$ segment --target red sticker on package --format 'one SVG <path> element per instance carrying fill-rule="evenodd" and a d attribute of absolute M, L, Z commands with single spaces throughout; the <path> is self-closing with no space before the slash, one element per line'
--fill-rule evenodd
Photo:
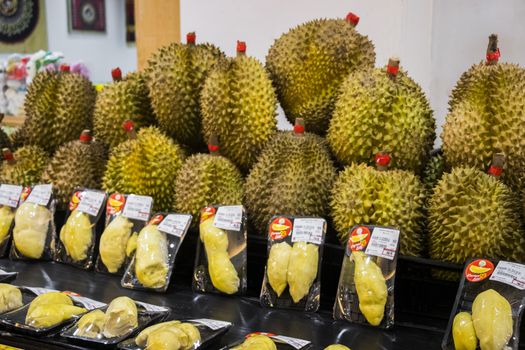
<path fill-rule="evenodd" d="M 288 218 L 282 217 L 278 217 L 280 218 L 275 218 L 271 223 L 269 229 L 269 234 L 273 241 L 274 240 L 278 240 L 282 239 L 286 237 L 291 233 L 292 227 L 292 223 Z"/>
<path fill-rule="evenodd" d="M 464 274 L 466 279 L 471 282 L 479 282 L 484 280 L 490 276 L 494 270 L 494 266 L 492 262 L 488 260 L 484 259 L 477 259 L 469 264 L 465 270 Z"/>
<path fill-rule="evenodd" d="M 106 211 L 107 211 L 107 215 L 113 215 L 122 211 L 123 208 L 126 201 L 125 196 L 119 193 L 115 193 L 111 194 L 107 202 Z"/>
<path fill-rule="evenodd" d="M 353 251 L 360 251 L 365 249 L 370 239 L 371 233 L 368 227 L 361 226 L 355 228 L 351 233 L 348 240 L 348 244 L 352 252 Z"/>
<path fill-rule="evenodd" d="M 216 209 L 213 207 L 207 207 L 202 210 L 200 220 L 201 223 L 208 219 L 209 218 L 214 216 L 216 212 Z"/>

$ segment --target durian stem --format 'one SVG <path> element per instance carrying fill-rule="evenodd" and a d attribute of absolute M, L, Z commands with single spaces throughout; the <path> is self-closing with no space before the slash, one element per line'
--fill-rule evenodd
<path fill-rule="evenodd" d="M 400 59 L 396 57 L 391 57 L 388 62 L 387 67 L 387 72 L 388 76 L 392 79 L 395 79 L 397 76 L 399 69 Z"/>
<path fill-rule="evenodd" d="M 236 46 L 237 57 L 244 56 L 246 55 L 246 42 L 242 41 L 237 41 L 237 48 Z"/>
<path fill-rule="evenodd" d="M 388 152 L 383 151 L 376 154 L 375 159 L 376 169 L 379 171 L 387 171 L 390 164 L 391 158 Z"/>
<path fill-rule="evenodd" d="M 495 34 L 491 34 L 489 37 L 489 42 L 487 47 L 486 56 L 486 64 L 489 65 L 496 65 L 498 62 L 500 55 L 499 49 L 498 46 L 498 36 Z"/>
<path fill-rule="evenodd" d="M 211 155 L 219 155 L 219 148 L 220 150 L 219 141 L 217 135 L 213 133 L 213 134 L 210 135 L 208 142 L 208 149 Z"/>
<path fill-rule="evenodd" d="M 349 23 L 354 27 L 359 23 L 360 17 L 355 14 L 351 12 L 349 12 L 346 17 L 345 20 Z"/>
<path fill-rule="evenodd" d="M 297 136 L 302 136 L 304 135 L 305 127 L 305 123 L 303 118 L 296 118 L 295 121 L 294 129 L 294 134 Z"/>
<path fill-rule="evenodd" d="M 3 148 L 2 151 L 4 159 L 10 164 L 12 165 L 16 163 L 16 159 L 15 159 L 13 154 L 11 150 L 8 148 Z"/>
<path fill-rule="evenodd" d="M 86 129 L 82 131 L 79 139 L 81 143 L 86 144 L 90 144 L 92 140 L 92 138 L 91 131 L 88 129 Z"/>
<path fill-rule="evenodd" d="M 497 153 L 495 154 L 494 154 L 492 162 L 490 167 L 487 173 L 492 176 L 497 177 L 501 176 L 503 169 L 505 165 L 505 161 L 506 161 L 504 153 Z"/>
<path fill-rule="evenodd" d="M 196 33 L 194 32 L 189 32 L 186 37 L 187 43 L 187 45 L 191 46 L 195 46 L 196 40 Z"/>

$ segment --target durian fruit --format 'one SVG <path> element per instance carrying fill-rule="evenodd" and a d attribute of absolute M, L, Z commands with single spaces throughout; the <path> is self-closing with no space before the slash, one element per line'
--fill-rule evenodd
<path fill-rule="evenodd" d="M 5 160 L 2 164 L 0 170 L 0 180 L 2 183 L 17 184 L 15 185 L 30 186 L 39 183 L 41 179 L 42 174 L 46 167 L 49 161 L 49 157 L 47 153 L 38 146 L 33 146 L 30 145 L 19 148 L 13 153 L 7 148 L 3 148 L 3 155 Z"/>
<path fill-rule="evenodd" d="M 135 136 L 133 122 L 127 121 L 125 123 L 130 139 L 112 150 L 103 181 L 103 188 L 109 192 L 130 193 L 149 196 L 153 197 L 154 211 L 167 211 L 173 208 L 175 193 L 175 180 L 185 158 L 183 151 L 177 144 L 154 127 L 142 128 Z"/>
<path fill-rule="evenodd" d="M 235 165 L 229 160 L 219 154 L 219 147 L 216 137 L 211 136 L 208 147 L 211 154 L 199 154 L 193 155 L 185 161 L 176 179 L 175 192 L 175 208 L 177 212 L 185 213 L 189 213 L 193 215 L 193 224 L 195 227 L 198 222 L 200 211 L 206 206 L 215 204 L 228 205 L 237 205 L 242 204 L 243 190 L 243 179 L 241 174 Z"/>
<path fill-rule="evenodd" d="M 477 295 L 472 305 L 472 318 L 475 331 L 479 341 L 480 350 L 500 350 L 505 348 L 513 333 L 513 322 L 511 305 L 503 296 L 493 289 L 489 289 Z"/>
<path fill-rule="evenodd" d="M 351 350 L 351 349 L 343 345 L 339 344 L 334 344 L 325 348 L 324 350 Z"/>
<path fill-rule="evenodd" d="M 69 142 L 60 147 L 53 156 L 42 176 L 42 181 L 48 183 L 53 183 L 53 185 L 59 208 L 65 209 L 75 188 L 82 187 L 94 189 L 100 188 L 102 179 L 104 172 L 107 159 L 107 153 L 104 144 L 92 139 L 90 130 L 83 130 L 78 140 Z"/>
<path fill-rule="evenodd" d="M 0 283 L 0 314 L 19 308 L 23 305 L 22 296 L 20 289 L 16 287 L 9 284 Z"/>
<path fill-rule="evenodd" d="M 294 242 L 290 255 L 287 274 L 287 280 L 289 287 L 289 291 L 294 303 L 300 302 L 309 292 L 311 287 L 317 276 L 318 268 L 318 261 L 319 255 L 318 248 L 316 245 L 304 242 Z"/>
<path fill-rule="evenodd" d="M 5 206 L 0 206 L 0 246 L 8 237 L 9 231 L 14 218 L 14 211 L 11 207 L 4 205 Z"/>
<path fill-rule="evenodd" d="M 9 148 L 13 147 L 11 141 L 9 137 L 1 127 L 0 130 L 0 149 Z M 0 113 L 0 123 L 2 122 L 5 116 L 5 114 L 4 113 Z"/>
<path fill-rule="evenodd" d="M 28 308 L 27 314 L 31 314 L 37 306 L 48 305 L 73 305 L 72 299 L 67 295 L 65 293 L 53 291 L 38 295 L 37 297 L 33 299 Z"/>
<path fill-rule="evenodd" d="M 377 327 L 383 319 L 388 293 L 385 278 L 381 269 L 373 260 L 373 258 L 365 255 L 362 251 L 356 251 L 351 253 L 355 263 L 354 281 L 359 301 L 359 309 L 370 324 Z"/>
<path fill-rule="evenodd" d="M 27 202 L 25 202 L 18 207 L 15 216 L 15 223 L 13 231 L 13 241 L 16 248 L 25 258 L 38 259 L 43 255 L 49 228 L 52 218 L 52 214 L 50 210 L 44 206 Z"/>
<path fill-rule="evenodd" d="M 149 224 L 144 227 L 138 235 L 135 259 L 135 274 L 138 280 L 143 286 L 151 288 L 158 288 L 163 287 L 167 284 L 168 264 L 168 243 L 166 234 L 158 230 L 157 225 Z"/>
<path fill-rule="evenodd" d="M 455 350 L 476 350 L 477 346 L 477 339 L 473 323 L 471 314 L 467 312 L 460 312 L 454 317 L 452 329 L 453 339 Z"/>
<path fill-rule="evenodd" d="M 500 54 L 497 42 L 497 36 L 493 34 L 489 37 L 489 44 L 487 50 L 487 60 L 474 65 L 461 76 L 451 94 L 449 105 L 449 113 L 446 118 L 441 137 L 443 142 L 442 146 L 446 160 L 452 167 L 463 166 L 471 166 L 483 171 L 490 165 L 493 154 L 499 152 L 506 154 L 507 158 L 506 170 L 502 177 L 503 181 L 515 190 L 523 190 L 525 183 L 525 178 L 522 174 L 525 170 L 525 154 L 522 150 L 523 141 L 525 137 L 525 107 L 522 102 L 525 98 L 525 69 L 515 64 L 505 63 L 498 63 Z"/>
<path fill-rule="evenodd" d="M 102 233 L 99 246 L 100 259 L 106 268 L 110 273 L 115 273 L 119 271 L 126 257 L 126 254 L 128 242 L 132 233 L 133 224 L 130 220 L 120 214 L 112 220 Z"/>
<path fill-rule="evenodd" d="M 149 60 L 145 71 L 152 106 L 158 120 L 160 129 L 165 133 L 181 143 L 197 149 L 206 144 L 201 134 L 202 117 L 201 115 L 200 98 L 204 83 L 211 69 L 226 58 L 219 48 L 209 44 L 195 44 L 196 38 L 195 33 L 188 33 L 187 38 L 187 44 L 173 43 L 158 50 Z"/>
<path fill-rule="evenodd" d="M 172 350 L 174 349 L 179 350 L 184 348 L 179 337 L 180 332 L 174 331 L 174 329 L 168 328 L 162 328 L 154 332 L 148 337 L 147 342 L 146 349 L 151 350 Z"/>
<path fill-rule="evenodd" d="M 130 257 L 135 253 L 137 246 L 138 234 L 137 232 L 133 232 L 131 236 L 129 238 L 126 245 L 126 257 Z"/>
<path fill-rule="evenodd" d="M 307 130 L 319 134 L 324 134 L 328 126 L 341 83 L 349 73 L 373 67 L 375 62 L 375 56 L 374 47 L 367 37 L 360 34 L 354 29 L 360 18 L 350 12 L 345 19 L 320 19 L 307 22 L 292 29 L 277 39 L 270 49 L 266 58 L 266 65 L 278 94 L 280 103 L 289 121 L 293 124 L 298 117 L 305 119 Z"/>
<path fill-rule="evenodd" d="M 182 323 L 179 321 L 169 321 L 149 327 L 140 333 L 135 339 L 135 343 L 140 346 L 153 350 L 172 350 L 176 349 L 185 350 L 189 350 L 200 344 L 201 338 L 199 330 L 193 325 L 189 323 Z"/>
<path fill-rule="evenodd" d="M 120 68 L 111 70 L 113 82 L 104 87 L 97 97 L 93 118 L 94 133 L 97 140 L 107 145 L 111 148 L 115 147 L 128 139 L 126 132 L 121 127 L 122 123 L 129 119 L 133 121 L 137 129 L 151 125 L 155 123 L 155 118 L 150 104 L 149 95 L 149 90 L 146 85 L 145 74 L 140 72 L 136 72 L 130 73 L 123 78 Z"/>
<path fill-rule="evenodd" d="M 337 100 L 333 116 L 327 134 L 327 140 L 335 156 L 342 164 L 363 163 L 372 164 L 377 153 L 386 150 L 393 156 L 392 168 L 410 170 L 419 173 L 422 169 L 434 144 L 435 134 L 435 122 L 427 99 L 420 86 L 415 82 L 403 71 L 399 69 L 399 59 L 391 58 L 386 68 L 366 70 L 360 70 L 348 76 L 341 86 L 341 92 Z"/>
<path fill-rule="evenodd" d="M 81 317 L 76 326 L 75 335 L 76 336 L 88 338 L 96 338 L 102 333 L 104 322 L 105 314 L 101 309 L 96 309 Z"/>
<path fill-rule="evenodd" d="M 270 139 L 276 130 L 277 122 L 276 115 L 277 101 L 272 84 L 264 67 L 258 60 L 245 54 L 246 46 L 244 42 L 237 42 L 237 58 L 231 58 L 215 67 L 210 73 L 203 88 L 201 98 L 201 105 L 203 120 L 203 135 L 208 140 L 212 134 L 218 135 L 221 146 L 221 151 L 223 155 L 233 161 L 243 172 L 247 172 L 254 163 L 261 148 Z"/>
<path fill-rule="evenodd" d="M 66 254 L 75 262 L 81 262 L 87 258 L 89 249 L 94 243 L 93 223 L 91 223 L 88 214 L 74 210 L 70 215 L 61 230 L 59 237 L 66 251 Z"/>
<path fill-rule="evenodd" d="M 330 201 L 332 218 L 339 238 L 343 244 L 347 242 L 349 230 L 355 225 L 367 224 L 397 227 L 400 231 L 400 253 L 404 255 L 421 255 L 424 247 L 423 226 L 424 226 L 425 190 L 420 180 L 412 172 L 401 170 L 386 170 L 390 162 L 390 155 L 380 152 L 376 157 L 377 170 L 364 164 L 353 164 L 347 167 L 341 172 L 332 189 L 332 196 Z"/>
<path fill-rule="evenodd" d="M 235 347 L 231 350 L 277 350 L 277 346 L 270 337 L 260 334 L 256 334 L 258 335 L 253 335 L 247 338 L 243 343 Z"/>
<path fill-rule="evenodd" d="M 428 194 L 432 194 L 434 188 L 443 175 L 444 173 L 448 171 L 443 154 L 441 150 L 437 150 L 432 152 L 427 162 L 424 167 L 421 178 L 424 185 L 425 185 Z"/>
<path fill-rule="evenodd" d="M 287 280 L 289 263 L 292 251 L 292 247 L 286 242 L 280 242 L 282 243 L 273 244 L 270 250 L 267 265 L 267 273 L 269 284 L 276 293 L 279 298 L 286 288 L 288 284 Z"/>
<path fill-rule="evenodd" d="M 230 260 L 228 249 L 229 242 L 227 232 L 214 226 L 214 216 L 211 216 L 200 223 L 200 238 L 204 245 L 205 250 L 208 262 L 208 270 L 211 281 L 214 287 L 220 291 L 227 294 L 233 294 L 237 292 L 240 284 L 240 280 L 235 267 Z"/>
<path fill-rule="evenodd" d="M 122 296 L 123 297 L 118 297 L 112 300 L 105 313 L 103 332 L 104 337 L 111 338 L 121 336 L 127 334 L 138 326 L 138 313 L 136 305 L 134 301 L 128 297 Z"/>
<path fill-rule="evenodd" d="M 13 136 L 16 147 L 23 145 L 35 145 L 39 146 L 51 154 L 60 146 L 69 141 L 76 139 L 82 130 L 92 128 L 92 118 L 96 96 L 96 90 L 89 80 L 80 74 L 72 73 L 65 67 L 60 72 L 43 71 L 38 73 L 29 85 L 24 104 L 25 113 L 27 117 L 24 123 Z"/>
<path fill-rule="evenodd" d="M 319 136 L 309 133 L 304 133 L 303 119 L 297 118 L 295 127 L 293 132 L 280 132 L 267 144 L 247 177 L 245 187 L 245 203 L 249 216 L 253 222 L 256 230 L 261 234 L 265 234 L 268 223 L 272 216 L 281 214 L 307 216 L 325 217 L 328 212 L 329 194 L 336 176 L 336 170 L 333 164 L 325 141 Z"/>
<path fill-rule="evenodd" d="M 87 311 L 85 308 L 64 304 L 46 304 L 37 306 L 32 312 L 27 314 L 25 323 L 36 328 L 47 328 L 56 325 L 73 317 L 74 316 L 79 315 Z"/>

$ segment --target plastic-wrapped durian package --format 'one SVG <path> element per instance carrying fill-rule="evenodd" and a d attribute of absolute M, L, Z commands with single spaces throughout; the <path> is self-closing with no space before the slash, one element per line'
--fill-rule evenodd
<path fill-rule="evenodd" d="M 248 334 L 243 338 L 221 349 L 222 350 L 247 350 L 256 349 L 279 350 L 290 350 L 288 349 L 305 350 L 312 349 L 312 345 L 310 341 L 271 333 L 261 332 L 257 332 Z"/>
<path fill-rule="evenodd" d="M 53 251 L 55 231 L 54 217 L 56 202 L 53 195 L 53 188 L 51 184 L 41 184 L 30 187 L 25 187 L 22 192 L 19 205 L 14 216 L 14 226 L 12 232 L 13 237 L 10 252 L 10 259 L 33 260 L 51 260 L 53 257 Z"/>
<path fill-rule="evenodd" d="M 355 225 L 349 232 L 348 241 L 342 267 L 333 313 L 334 319 L 383 328 L 391 328 L 394 324 L 394 289 L 397 260 L 399 252 L 399 245 L 400 231 L 394 228 L 370 225 Z"/>
<path fill-rule="evenodd" d="M 21 185 L 1 184 L 0 187 L 0 257 L 4 257 L 7 253 L 12 232 L 14 225 L 14 221 L 16 210 L 19 204 L 23 188 Z"/>
<path fill-rule="evenodd" d="M 294 309 L 315 312 L 319 308 L 321 284 L 321 267 L 323 248 L 327 227 L 326 219 L 311 217 L 275 216 L 269 221 L 268 232 L 268 258 L 260 296 L 261 306 Z"/>
<path fill-rule="evenodd" d="M 65 222 L 55 240 L 55 258 L 57 261 L 69 264 L 85 269 L 89 269 L 94 265 L 96 254 L 95 248 L 99 235 L 103 228 L 103 213 L 107 195 L 104 191 L 81 188 L 75 190 L 70 199 Z"/>
<path fill-rule="evenodd" d="M 153 204 L 153 198 L 149 196 L 145 196 L 130 194 L 113 193 L 109 196 L 106 206 L 106 213 L 105 228 L 101 235 L 99 245 L 99 253 L 95 267 L 96 271 L 112 274 L 122 275 L 135 252 L 139 233 L 146 225 L 150 217 Z"/>
<path fill-rule="evenodd" d="M 525 265 L 519 263 L 492 259 L 476 258 L 470 260 L 466 263 L 450 318 L 442 344 L 442 350 L 517 350 L 519 346 L 519 336 L 521 318 L 525 307 Z"/>
<path fill-rule="evenodd" d="M 156 213 L 148 223 L 147 225 L 142 228 L 137 237 L 135 253 L 127 267 L 121 281 L 121 285 L 126 288 L 133 289 L 143 289 L 164 292 L 167 290 L 174 267 L 176 255 L 187 233 L 192 221 L 192 215 L 186 214 L 164 213 Z"/>
<path fill-rule="evenodd" d="M 220 293 L 230 295 L 244 295 L 247 287 L 247 218 L 245 208 L 239 205 L 231 206 L 218 206 L 205 207 L 201 212 L 199 228 L 199 242 L 197 246 L 197 255 L 192 286 L 194 291 Z"/>

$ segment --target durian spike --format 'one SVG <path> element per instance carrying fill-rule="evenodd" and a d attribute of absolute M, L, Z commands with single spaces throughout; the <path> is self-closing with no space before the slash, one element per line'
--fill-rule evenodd
<path fill-rule="evenodd" d="M 131 140 L 133 140 L 137 138 L 137 135 L 135 129 L 134 123 L 132 120 L 128 119 L 129 120 L 124 121 L 122 125 L 122 127 L 127 134 L 128 134 L 128 138 Z"/>
<path fill-rule="evenodd" d="M 79 139 L 81 143 L 86 144 L 90 144 L 92 140 L 92 136 L 91 131 L 92 130 L 86 129 L 82 131 L 80 136 Z"/>
<path fill-rule="evenodd" d="M 219 153 L 220 147 L 218 138 L 216 134 L 212 133 L 209 138 L 208 143 L 208 149 L 211 155 L 219 155 Z"/>
<path fill-rule="evenodd" d="M 503 153 L 495 153 L 493 157 L 492 163 L 487 172 L 488 174 L 497 178 L 500 177 L 503 172 L 503 171 L 505 164 L 505 154 Z"/>
<path fill-rule="evenodd" d="M 355 27 L 359 23 L 360 17 L 355 14 L 351 12 L 349 12 L 345 18 L 347 22 L 348 22 Z"/>
<path fill-rule="evenodd" d="M 4 160 L 8 162 L 8 164 L 12 164 L 11 165 L 16 163 L 16 160 L 12 152 L 9 148 L 3 148 L 2 151 Z"/>
<path fill-rule="evenodd" d="M 296 118 L 295 121 L 294 129 L 293 130 L 295 135 L 298 136 L 303 136 L 305 131 L 305 123 L 303 118 Z"/>
<path fill-rule="evenodd" d="M 391 160 L 391 156 L 386 152 L 380 152 L 376 154 L 375 159 L 376 166 L 377 170 L 382 171 L 386 171 L 388 168 L 390 164 Z"/>
<path fill-rule="evenodd" d="M 237 44 L 236 48 L 237 56 L 239 56 L 237 57 L 246 55 L 246 42 L 237 40 Z"/>
<path fill-rule="evenodd" d="M 399 71 L 399 69 L 400 59 L 397 57 L 391 57 L 388 62 L 386 69 L 387 73 L 390 78 L 394 79 L 396 78 Z"/>
<path fill-rule="evenodd" d="M 122 79 L 122 73 L 120 68 L 118 67 L 111 70 L 111 72 L 112 78 L 114 82 L 121 81 Z"/>
<path fill-rule="evenodd" d="M 67 64 L 62 64 L 61 66 L 60 64 L 59 70 L 62 72 L 70 72 L 70 66 Z"/>
<path fill-rule="evenodd" d="M 189 32 L 188 34 L 187 32 L 186 39 L 187 45 L 194 46 L 196 42 L 196 33 L 194 32 Z"/>
<path fill-rule="evenodd" d="M 486 64 L 489 65 L 493 65 L 497 64 L 500 57 L 500 51 L 498 47 L 498 36 L 495 34 L 491 34 L 489 37 L 489 41 L 486 53 Z"/>

